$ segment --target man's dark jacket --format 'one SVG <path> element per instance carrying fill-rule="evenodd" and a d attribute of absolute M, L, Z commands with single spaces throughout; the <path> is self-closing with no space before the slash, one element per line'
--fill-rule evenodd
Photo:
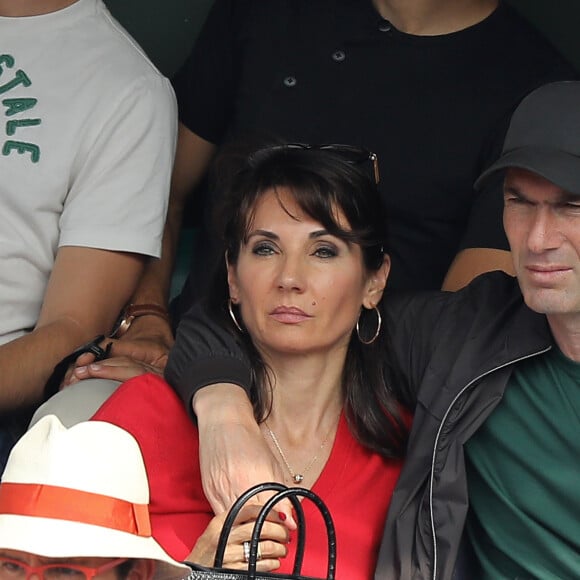
<path fill-rule="evenodd" d="M 545 352 L 551 348 L 552 340 L 545 316 L 533 312 L 524 303 L 518 284 L 513 278 L 494 272 L 479 277 L 465 289 L 456 293 L 439 293 L 396 298 L 386 301 L 388 321 L 395 356 L 417 397 L 414 419 L 405 463 L 391 502 L 375 577 L 379 579 L 415 580 L 420 579 L 446 580 L 452 578 L 468 507 L 467 487 L 463 445 L 487 418 L 501 399 L 514 365 L 519 361 Z"/>
<path fill-rule="evenodd" d="M 383 302 L 385 306 L 385 322 L 392 338 L 392 356 L 406 378 L 411 392 L 416 394 L 415 412 L 405 464 L 391 502 L 375 576 L 376 580 L 448 580 L 452 578 L 462 538 L 468 503 L 463 445 L 500 402 L 514 363 L 545 352 L 551 348 L 552 340 L 545 316 L 533 312 L 524 303 L 516 280 L 499 272 L 481 275 L 466 288 L 456 293 L 437 292 L 386 296 Z M 199 387 L 216 382 L 233 382 L 246 388 L 250 383 L 249 365 L 230 332 L 217 326 L 198 308 L 192 310 L 180 324 L 176 346 L 172 351 L 165 375 L 190 407 L 191 396 Z"/>

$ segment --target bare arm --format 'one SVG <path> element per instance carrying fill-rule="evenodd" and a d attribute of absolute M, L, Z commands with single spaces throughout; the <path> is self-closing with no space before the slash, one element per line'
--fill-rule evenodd
<path fill-rule="evenodd" d="M 200 461 L 204 492 L 216 513 L 220 513 L 229 507 L 235 498 L 252 485 L 266 481 L 283 481 L 283 475 L 278 464 L 266 444 L 257 425 L 249 399 L 244 389 L 249 389 L 251 382 L 250 363 L 231 332 L 200 304 L 196 304 L 181 320 L 175 345 L 171 352 L 165 372 L 166 379 L 181 396 L 187 408 L 197 414 L 200 443 Z M 280 505 L 280 510 L 287 515 L 286 525 L 293 526 L 289 501 Z"/>
<path fill-rule="evenodd" d="M 455 291 L 465 286 L 478 275 L 488 271 L 501 270 L 513 276 L 514 275 L 512 259 L 509 251 L 489 248 L 466 248 L 457 254 L 447 273 L 442 286 L 442 290 Z"/>
<path fill-rule="evenodd" d="M 252 407 L 245 391 L 235 384 L 213 384 L 198 391 L 192 401 L 192 408 L 198 419 L 200 462 L 204 492 L 216 514 L 224 512 L 232 505 L 236 498 L 249 488 L 261 482 L 274 481 L 283 482 L 283 474 L 278 463 L 272 455 L 262 436 L 253 414 Z M 285 501 L 278 505 L 277 510 L 285 515 L 281 518 L 289 529 L 296 529 L 289 501 Z M 265 503 L 271 493 L 256 495 L 255 502 Z"/>
<path fill-rule="evenodd" d="M 8 410 L 39 402 L 42 396 L 44 384 L 51 373 L 55 364 L 77 347 L 95 336 L 109 331 L 120 309 L 132 292 L 142 271 L 145 258 L 141 255 L 70 246 L 61 248 L 58 252 L 46 291 L 38 323 L 32 332 L 0 347 L 0 410 Z"/>
<path fill-rule="evenodd" d="M 503 227 L 503 178 L 499 176 L 488 182 L 480 191 L 474 191 L 472 205 L 467 220 L 458 251 L 448 270 L 442 285 L 443 290 L 454 291 L 458 290 L 469 284 L 474 278 L 483 273 L 500 269 L 510 275 L 514 275 L 512 261 L 508 243 Z M 494 160 L 499 153 L 503 142 L 503 131 L 500 131 L 495 141 L 494 151 L 491 155 L 490 162 Z"/>
<path fill-rule="evenodd" d="M 134 304 L 154 304 L 168 306 L 171 278 L 176 255 L 184 208 L 188 197 L 203 178 L 216 151 L 216 146 L 193 133 L 183 124 L 179 122 L 176 155 L 172 174 L 169 204 L 163 235 L 161 259 L 150 260 L 146 265 L 137 288 L 128 301 Z M 145 372 L 162 373 L 166 364 L 169 350 L 174 342 L 171 326 L 167 321 L 157 316 L 147 315 L 136 318 L 125 335 L 119 340 L 113 341 L 112 358 L 98 365 L 91 365 L 92 357 L 88 355 L 80 358 L 77 362 L 78 367 L 66 381 L 72 383 L 88 378 L 100 378 L 124 381 L 132 377 Z"/>

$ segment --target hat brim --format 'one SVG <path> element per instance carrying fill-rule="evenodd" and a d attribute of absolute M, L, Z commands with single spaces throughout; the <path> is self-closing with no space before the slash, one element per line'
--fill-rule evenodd
<path fill-rule="evenodd" d="M 0 518 L 0 549 L 8 549 L 27 552 L 50 558 L 85 557 L 128 558 L 156 560 L 158 564 L 154 580 L 178 580 L 187 577 L 191 571 L 188 567 L 170 558 L 152 537 L 141 537 L 131 534 L 88 524 L 36 517 L 2 514 Z"/>
<path fill-rule="evenodd" d="M 511 168 L 518 168 L 530 171 L 544 178 L 571 193 L 580 195 L 580 157 L 550 148 L 532 147 L 528 146 L 509 151 L 505 153 L 485 171 L 479 176 L 474 185 L 475 189 L 480 190 L 486 185 L 490 178 L 499 172 Z"/>

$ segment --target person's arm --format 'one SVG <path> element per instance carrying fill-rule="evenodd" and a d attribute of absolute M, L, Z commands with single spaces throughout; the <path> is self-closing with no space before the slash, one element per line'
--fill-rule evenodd
<path fill-rule="evenodd" d="M 233 27 L 238 20 L 238 4 L 233 0 L 216 0 L 212 5 L 205 23 L 189 56 L 174 78 L 173 82 L 179 106 L 179 119 L 178 143 L 173 173 L 170 201 L 163 241 L 162 259 L 149 265 L 131 301 L 135 304 L 153 304 L 167 306 L 172 275 L 184 208 L 187 198 L 204 176 L 216 150 L 216 143 L 222 142 L 228 128 L 236 92 L 235 61 L 238 51 L 234 45 L 235 32 Z M 113 345 L 113 355 L 133 357 L 162 369 L 165 365 L 167 353 L 174 340 L 170 325 L 160 317 L 144 316 L 135 320 L 121 341 Z"/>
<path fill-rule="evenodd" d="M 273 481 L 283 482 L 283 473 L 264 440 L 259 427 L 254 417 L 252 407 L 245 391 L 233 383 L 218 383 L 201 388 L 193 397 L 191 408 L 196 415 L 200 441 L 200 461 L 204 492 L 215 513 L 228 509 L 239 495 L 252 486 L 262 482 Z M 279 510 L 284 512 L 291 519 L 290 505 L 280 506 Z M 257 496 L 257 501 L 263 504 L 267 497 Z"/>
<path fill-rule="evenodd" d="M 443 290 L 456 291 L 469 284 L 474 278 L 483 273 L 495 270 L 502 270 L 508 274 L 514 275 L 513 264 L 503 226 L 503 179 L 500 177 L 489 182 L 483 190 L 476 193 L 466 229 L 461 242 L 460 249 L 454 259 L 446 275 L 442 286 Z"/>
<path fill-rule="evenodd" d="M 179 326 L 175 345 L 171 351 L 165 371 L 165 378 L 183 399 L 188 410 L 197 417 L 200 440 L 200 461 L 204 492 L 216 514 L 228 508 L 241 493 L 253 485 L 266 481 L 283 481 L 283 472 L 265 442 L 255 419 L 248 395 L 251 382 L 251 369 L 249 361 L 230 330 L 221 326 L 205 309 L 202 304 L 197 304 L 186 313 Z M 291 513 L 290 502 L 283 502 L 278 509 L 287 515 L 286 524 L 291 528 L 295 525 Z M 258 501 L 264 502 L 265 497 L 258 497 Z"/>
<path fill-rule="evenodd" d="M 126 83 L 125 92 L 111 105 L 103 108 L 95 122 L 96 137 L 79 151 L 79 169 L 71 186 L 61 220 L 61 245 L 98 247 L 147 255 L 154 260 L 161 254 L 163 230 L 167 211 L 171 177 L 177 141 L 177 112 L 175 96 L 168 80 L 153 72 L 151 76 L 139 76 L 130 83 Z M 138 278 L 120 303 L 115 302 L 116 311 L 110 324 L 102 333 L 109 334 L 119 313 L 136 289 Z M 90 355 L 82 357 L 86 365 L 92 359 Z"/>
<path fill-rule="evenodd" d="M 476 276 L 489 271 L 497 270 L 501 270 L 513 276 L 515 273 L 513 269 L 513 264 L 510 252 L 507 250 L 488 248 L 466 248 L 458 253 L 455 257 L 447 273 L 442 286 L 442 290 L 453 291 L 458 290 L 469 284 Z"/>
<path fill-rule="evenodd" d="M 474 278 L 483 273 L 495 270 L 501 270 L 514 276 L 513 265 L 506 236 L 503 227 L 503 176 L 499 175 L 490 181 L 480 190 L 473 190 L 473 201 L 466 226 L 456 255 L 448 270 L 442 285 L 443 290 L 456 291 L 469 284 Z M 501 152 L 505 135 L 509 121 L 509 116 L 504 116 L 490 134 L 481 154 L 480 170 L 482 171 L 497 159 Z"/>
<path fill-rule="evenodd" d="M 172 175 L 169 205 L 164 231 L 161 259 L 148 261 L 137 288 L 129 300 L 131 304 L 152 304 L 167 307 L 172 273 L 179 237 L 184 207 L 188 197 L 204 176 L 217 147 L 193 133 L 183 124 L 179 122 L 176 156 Z M 76 368 L 66 382 L 71 383 L 88 378 L 99 378 L 123 381 L 145 372 L 162 373 L 167 361 L 169 350 L 174 342 L 170 321 L 159 316 L 145 315 L 134 319 L 126 333 L 118 340 L 112 341 L 111 358 L 96 365 L 92 364 L 92 355 L 86 355 L 78 359 Z"/>
<path fill-rule="evenodd" d="M 136 289 L 128 302 L 134 304 L 154 304 L 167 307 L 172 274 L 177 250 L 184 208 L 188 197 L 204 176 L 216 150 L 216 146 L 193 133 L 180 122 L 178 130 L 178 137 L 175 161 L 172 175 L 169 205 L 164 231 L 161 258 L 148 263 Z M 158 316 L 146 315 L 134 319 L 126 334 L 113 343 L 112 355 L 122 357 L 129 357 L 162 370 L 165 366 L 169 350 L 173 344 L 174 340 L 170 322 Z M 123 369 L 119 367 L 119 376 L 112 375 L 110 366 L 102 376 L 98 370 L 90 375 L 123 380 L 127 378 Z"/>
<path fill-rule="evenodd" d="M 133 290 L 142 271 L 144 258 L 140 255 L 87 248 L 67 246 L 59 249 L 45 294 L 42 309 L 36 326 L 32 332 L 0 347 L 0 410 L 4 411 L 40 402 L 45 382 L 58 362 L 77 347 L 97 335 L 108 332 L 119 310 Z"/>
<path fill-rule="evenodd" d="M 169 208 L 164 233 L 161 260 L 149 265 L 135 293 L 131 299 L 131 303 L 167 305 L 172 275 L 184 208 L 187 198 L 203 178 L 216 151 L 216 145 L 222 142 L 228 130 L 237 92 L 237 60 L 239 52 L 235 39 L 241 6 L 234 0 L 214 0 L 191 53 L 172 80 L 178 102 L 179 116 L 178 142 L 172 177 Z M 139 356 L 148 364 L 155 358 L 157 366 L 164 366 L 168 347 L 174 343 L 170 325 L 155 315 L 136 318 L 121 342 L 114 345 L 113 354 Z M 139 343 L 145 347 L 139 350 Z"/>

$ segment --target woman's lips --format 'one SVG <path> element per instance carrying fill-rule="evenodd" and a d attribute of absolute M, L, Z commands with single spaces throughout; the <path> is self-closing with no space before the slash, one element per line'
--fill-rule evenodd
<path fill-rule="evenodd" d="M 270 312 L 270 316 L 279 322 L 287 324 L 296 324 L 312 318 L 312 317 L 299 308 L 288 306 L 278 306 Z"/>

